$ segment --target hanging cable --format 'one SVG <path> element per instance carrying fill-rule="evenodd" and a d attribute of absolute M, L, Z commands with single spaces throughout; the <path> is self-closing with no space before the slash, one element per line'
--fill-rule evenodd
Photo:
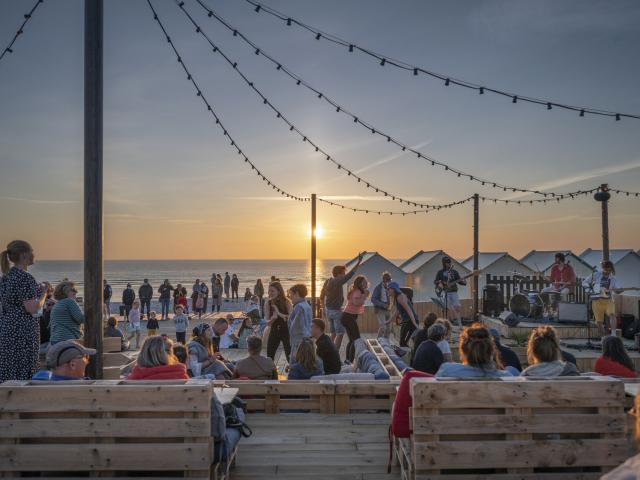
<path fill-rule="evenodd" d="M 205 5 L 202 0 L 195 0 L 207 13 L 208 17 L 216 20 L 226 28 L 252 48 L 255 54 L 261 56 L 274 64 L 279 71 L 296 81 L 296 85 L 303 86 L 314 94 L 318 99 L 322 99 L 333 107 L 336 113 L 340 113 L 351 118 L 355 124 L 359 125 L 374 134 L 379 135 L 405 152 L 414 154 L 428 165 L 440 167 L 445 171 L 453 174 L 460 178 L 466 178 L 482 185 L 507 192 L 531 193 L 548 197 L 553 197 L 558 194 L 554 192 L 546 192 L 509 185 L 479 177 L 463 171 L 442 162 L 411 147 L 366 121 L 332 99 L 323 92 L 315 88 L 292 71 L 281 62 L 266 52 L 235 27 L 230 24 L 216 12 Z"/>
<path fill-rule="evenodd" d="M 276 114 L 276 118 L 286 124 L 290 132 L 297 134 L 303 142 L 307 143 L 328 161 L 334 164 L 338 170 L 343 171 L 348 177 L 352 177 L 356 181 L 367 188 L 401 203 L 423 208 L 430 208 L 432 205 L 415 202 L 408 200 L 390 192 L 374 184 L 370 181 L 360 176 L 355 172 L 338 161 L 323 148 L 312 140 L 309 136 L 304 133 L 285 116 L 256 86 L 238 67 L 238 62 L 234 61 L 220 49 L 202 29 L 185 8 L 185 2 L 180 0 L 175 0 L 176 3 L 186 16 L 195 28 L 196 33 L 199 33 L 208 43 L 212 48 L 213 52 L 219 54 L 254 92 L 259 96 L 263 104 L 269 108 Z"/>
<path fill-rule="evenodd" d="M 452 85 L 477 91 L 480 95 L 488 92 L 511 99 L 514 104 L 520 101 L 544 106 L 548 110 L 552 110 L 552 107 L 578 112 L 581 118 L 586 114 L 610 117 L 618 121 L 622 118 L 640 119 L 640 115 L 622 113 L 591 107 L 582 107 L 514 93 L 456 78 L 450 75 L 437 73 L 428 69 L 416 66 L 373 51 L 316 28 L 254 0 L 244 0 L 254 7 L 255 13 L 264 12 L 285 22 L 288 27 L 294 24 L 311 33 L 318 40 L 323 39 L 334 45 L 338 45 L 347 48 L 349 52 L 356 52 L 361 53 L 371 58 L 382 66 L 388 65 L 410 72 L 415 76 L 423 74 L 442 81 L 445 87 Z"/>
<path fill-rule="evenodd" d="M 19 36 L 24 33 L 24 29 L 26 25 L 32 17 L 34 13 L 40 4 L 44 2 L 44 0 L 37 0 L 31 9 L 27 13 L 23 15 L 24 19 L 22 23 L 5 49 L 0 54 L 0 61 L 8 53 L 13 53 L 13 47 Z"/>
<path fill-rule="evenodd" d="M 164 26 L 159 17 L 150 0 L 146 0 L 153 14 L 153 18 L 158 24 L 171 48 L 176 56 L 178 62 L 186 74 L 188 79 L 195 88 L 197 96 L 200 97 L 204 104 L 215 120 L 216 125 L 223 131 L 223 135 L 230 141 L 230 145 L 236 149 L 238 153 L 251 168 L 267 185 L 280 194 L 291 199 L 302 202 L 309 201 L 309 197 L 300 197 L 289 193 L 279 187 L 261 172 L 251 160 L 245 154 L 228 132 L 221 119 L 216 113 L 211 105 L 206 98 L 187 67 Z"/>
<path fill-rule="evenodd" d="M 577 191 L 559 194 L 552 198 L 548 198 L 524 200 L 502 199 L 483 196 L 478 197 L 483 201 L 489 201 L 494 203 L 515 204 L 522 205 L 545 204 L 553 202 L 559 202 L 568 199 L 573 199 L 591 194 L 599 190 L 599 186 L 588 190 L 579 190 Z"/>
<path fill-rule="evenodd" d="M 624 195 L 628 197 L 640 197 L 640 192 L 636 192 L 623 190 L 615 188 L 609 187 L 608 192 L 613 193 L 620 195 Z"/>
<path fill-rule="evenodd" d="M 402 216 L 421 213 L 428 213 L 434 211 L 438 211 L 442 209 L 446 209 L 466 203 L 474 199 L 472 196 L 462 200 L 445 204 L 431 206 L 430 208 L 416 210 L 402 211 L 392 211 L 360 208 L 352 207 L 325 199 L 318 197 L 317 200 L 339 208 L 349 210 L 355 213 L 373 214 L 395 216 L 401 215 Z"/>

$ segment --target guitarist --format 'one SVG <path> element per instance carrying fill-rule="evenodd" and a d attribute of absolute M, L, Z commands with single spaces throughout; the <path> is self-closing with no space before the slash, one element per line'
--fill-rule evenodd
<path fill-rule="evenodd" d="M 604 323 L 605 327 L 605 334 L 608 327 L 612 335 L 615 335 L 616 325 L 616 320 L 615 303 L 612 294 L 624 291 L 615 276 L 615 269 L 612 261 L 603 261 L 601 264 L 602 269 L 595 272 L 583 281 L 583 286 L 591 291 L 590 297 L 594 318 L 597 323 Z"/>
<path fill-rule="evenodd" d="M 458 271 L 452 268 L 452 259 L 445 255 L 442 259 L 443 268 L 437 272 L 434 283 L 436 287 L 436 290 L 440 290 L 442 296 L 446 295 L 445 301 L 447 308 L 452 310 L 454 314 L 454 324 L 461 327 L 461 306 L 458 294 L 458 285 L 466 285 L 466 280 L 462 279 Z"/>

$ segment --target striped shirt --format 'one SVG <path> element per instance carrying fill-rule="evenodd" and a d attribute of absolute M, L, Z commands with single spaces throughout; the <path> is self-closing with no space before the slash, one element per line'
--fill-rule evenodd
<path fill-rule="evenodd" d="M 79 326 L 85 322 L 84 315 L 76 301 L 70 298 L 65 298 L 56 303 L 51 312 L 51 320 L 50 322 L 51 336 L 50 340 L 52 344 L 67 340 L 74 340 L 83 337 Z"/>

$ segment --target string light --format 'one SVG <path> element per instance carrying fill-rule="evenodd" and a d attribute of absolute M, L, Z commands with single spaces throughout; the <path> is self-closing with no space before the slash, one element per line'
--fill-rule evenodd
<path fill-rule="evenodd" d="M 294 23 L 301 28 L 313 34 L 320 34 L 331 44 L 350 48 L 349 52 L 357 51 L 378 61 L 386 59 L 385 63 L 402 70 L 413 71 L 415 76 L 417 71 L 430 77 L 445 81 L 445 87 L 451 84 L 469 89 L 477 90 L 482 89 L 497 95 L 512 98 L 512 104 L 520 100 L 532 104 L 546 106 L 549 111 L 552 106 L 567 110 L 587 113 L 593 115 L 612 117 L 618 120 L 622 117 L 634 119 L 640 119 L 640 114 L 627 114 L 591 107 L 580 107 L 519 94 L 515 95 L 500 89 L 487 87 L 468 81 L 437 73 L 428 69 L 416 66 L 403 61 L 384 56 L 371 50 L 349 42 L 335 35 L 323 32 L 319 29 L 294 18 L 288 17 L 272 8 L 252 0 L 244 0 L 254 6 L 261 6 L 260 12 L 264 12 L 281 20 L 287 19 L 287 25 Z"/>
<path fill-rule="evenodd" d="M 545 192 L 499 183 L 465 172 L 433 158 L 407 145 L 388 133 L 374 126 L 335 101 L 325 93 L 319 90 L 293 72 L 255 43 L 216 12 L 208 7 L 202 0 L 196 0 L 199 5 L 207 12 L 208 16 L 214 19 L 230 31 L 238 31 L 238 38 L 242 39 L 255 52 L 276 66 L 278 70 L 296 82 L 296 85 L 302 85 L 309 91 L 332 106 L 336 113 L 341 113 L 351 118 L 353 122 L 375 134 L 383 137 L 403 151 L 408 151 L 414 154 L 419 158 L 424 160 L 427 165 L 443 168 L 447 172 L 454 173 L 486 186 L 498 189 L 507 189 L 522 193 L 530 193 L 545 196 L 555 197 L 556 192 Z"/>
<path fill-rule="evenodd" d="M 608 191 L 611 193 L 612 192 L 620 195 L 624 195 L 628 197 L 631 196 L 636 197 L 636 198 L 640 197 L 640 192 L 636 192 L 623 190 L 615 188 L 609 187 Z"/>
<path fill-rule="evenodd" d="M 402 211 L 398 211 L 380 210 L 352 207 L 336 202 L 331 201 L 323 198 L 317 197 L 317 200 L 339 208 L 349 210 L 355 213 L 375 214 L 380 215 L 398 216 L 399 215 L 404 216 L 412 214 L 424 213 L 428 213 L 435 210 L 436 211 L 450 208 L 470 202 L 475 197 L 471 196 L 458 201 L 445 204 L 433 205 L 428 208 L 422 209 Z"/>
<path fill-rule="evenodd" d="M 171 48 L 176 56 L 178 62 L 181 66 L 197 93 L 197 96 L 201 98 L 207 109 L 215 119 L 222 131 L 224 136 L 230 141 L 232 146 L 236 149 L 238 154 L 243 158 L 244 162 L 250 165 L 252 170 L 258 175 L 260 179 L 270 186 L 281 195 L 294 200 L 302 202 L 310 201 L 310 198 L 296 196 L 282 189 L 263 174 L 260 171 L 237 144 L 228 132 L 222 121 L 204 95 L 185 63 L 160 19 L 150 0 L 146 0 L 153 14 L 154 19 L 158 24 Z"/>
<path fill-rule="evenodd" d="M 13 53 L 13 47 L 19 36 L 24 33 L 24 29 L 26 25 L 32 17 L 38 6 L 44 2 L 44 0 L 37 0 L 31 9 L 27 13 L 23 15 L 24 19 L 22 23 L 5 49 L 0 54 L 0 60 L 2 60 L 7 53 Z"/>
<path fill-rule="evenodd" d="M 235 66 L 237 64 L 233 60 L 220 49 L 202 29 L 187 10 L 182 2 L 175 0 L 178 6 L 189 20 L 196 30 L 208 43 L 229 65 L 234 66 L 234 70 L 242 79 L 260 98 L 263 104 L 267 106 L 276 114 L 276 118 L 280 120 L 288 126 L 290 131 L 295 133 L 302 139 L 303 143 L 308 143 L 315 151 L 320 153 L 324 156 L 326 160 L 332 163 L 340 170 L 344 171 L 348 177 L 352 177 L 359 183 L 365 183 L 367 188 L 391 197 L 396 201 L 405 204 L 424 208 L 428 208 L 432 205 L 410 201 L 397 195 L 394 195 L 360 176 L 355 172 L 339 162 L 323 148 L 311 139 L 296 126 L 281 112 L 243 72 Z M 378 132 L 374 129 L 372 129 L 372 135 Z M 318 93 L 319 96 L 323 95 Z"/>

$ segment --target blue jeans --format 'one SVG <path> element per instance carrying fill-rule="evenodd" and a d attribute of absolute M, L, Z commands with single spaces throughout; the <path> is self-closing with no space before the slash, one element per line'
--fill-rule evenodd
<path fill-rule="evenodd" d="M 169 312 L 170 303 L 170 299 L 168 298 L 163 298 L 161 299 L 160 299 L 162 315 L 162 318 L 168 318 Z"/>

